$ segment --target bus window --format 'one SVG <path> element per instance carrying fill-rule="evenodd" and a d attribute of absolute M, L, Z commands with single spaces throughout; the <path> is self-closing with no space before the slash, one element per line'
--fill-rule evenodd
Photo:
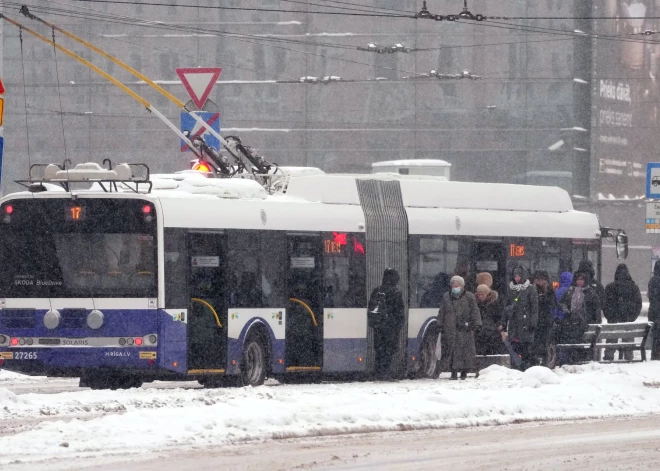
<path fill-rule="evenodd" d="M 363 238 L 361 234 L 343 233 L 334 232 L 324 234 L 323 240 L 324 266 L 324 308 L 349 308 L 366 307 L 366 252 Z"/>
<path fill-rule="evenodd" d="M 165 302 L 167 308 L 182 309 L 186 308 L 191 300 L 188 294 L 188 258 L 186 244 L 186 231 L 183 229 L 176 229 L 166 228 L 164 232 L 164 257 L 165 267 L 164 271 L 165 279 Z"/>
<path fill-rule="evenodd" d="M 443 237 L 425 236 L 411 236 L 409 246 L 410 282 L 410 308 L 419 308 L 438 307 L 445 292 L 449 290 L 449 281 L 459 260 L 459 241 L 455 239 L 448 239 Z"/>
<path fill-rule="evenodd" d="M 284 232 L 272 231 L 261 231 L 261 247 L 262 283 L 263 305 L 266 307 L 277 307 L 281 308 L 288 303 L 286 277 L 282 275 L 288 260 L 286 234 Z"/>
<path fill-rule="evenodd" d="M 260 245 L 260 233 L 253 231 L 228 231 L 228 262 L 230 275 L 230 303 L 231 307 L 250 308 L 260 308 L 263 304 L 262 280 L 260 259 L 261 255 L 258 249 Z"/>

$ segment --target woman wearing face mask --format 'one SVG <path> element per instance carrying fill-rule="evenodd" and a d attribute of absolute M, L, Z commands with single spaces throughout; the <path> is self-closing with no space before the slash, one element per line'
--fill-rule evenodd
<path fill-rule="evenodd" d="M 469 292 L 465 291 L 465 280 L 459 276 L 453 276 L 450 281 L 451 292 L 445 293 L 438 314 L 438 323 L 441 332 L 442 350 L 441 366 L 443 371 L 451 371 L 451 379 L 457 380 L 459 370 L 461 380 L 466 379 L 468 371 L 474 371 L 476 367 L 476 353 L 474 333 L 481 328 L 482 322 L 475 296 Z"/>

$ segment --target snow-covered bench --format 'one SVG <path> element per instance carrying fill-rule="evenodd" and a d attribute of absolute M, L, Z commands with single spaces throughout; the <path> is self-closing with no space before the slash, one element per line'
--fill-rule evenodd
<path fill-rule="evenodd" d="M 555 344 L 553 359 L 553 366 L 559 362 L 566 363 L 576 363 L 592 361 L 610 363 L 615 361 L 601 360 L 602 350 L 608 348 L 617 350 L 640 351 L 641 359 L 636 361 L 646 361 L 646 343 L 653 326 L 652 322 L 640 323 L 596 324 L 590 324 L 582 339 L 582 343 L 570 344 Z M 616 340 L 622 343 L 607 343 L 607 340 Z M 566 353 L 570 353 L 567 360 L 562 360 Z M 637 360 L 620 360 L 617 362 L 628 362 Z"/>

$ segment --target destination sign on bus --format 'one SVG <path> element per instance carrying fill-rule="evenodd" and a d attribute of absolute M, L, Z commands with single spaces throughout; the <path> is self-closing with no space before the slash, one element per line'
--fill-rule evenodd
<path fill-rule="evenodd" d="M 65 218 L 69 221 L 80 221 L 85 219 L 85 208 L 81 206 L 69 206 L 65 208 Z"/>
<path fill-rule="evenodd" d="M 514 244 L 510 244 L 510 257 L 524 257 L 525 255 L 525 246 L 523 245 Z"/>

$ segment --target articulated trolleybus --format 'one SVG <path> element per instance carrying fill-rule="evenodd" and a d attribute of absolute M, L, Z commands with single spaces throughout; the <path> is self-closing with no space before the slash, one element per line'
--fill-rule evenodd
<path fill-rule="evenodd" d="M 556 187 L 451 182 L 437 177 L 393 175 L 329 175 L 316 169 L 282 168 L 278 184 L 265 187 L 255 180 L 216 178 L 193 170 L 169 175 L 149 175 L 147 167 L 123 164 L 111 169 L 83 163 L 69 170 L 53 164 L 41 169 L 42 175 L 23 182 L 29 189 L 0 199 L 0 368 L 28 374 L 81 378 L 81 385 L 96 388 L 130 388 L 152 380 L 196 380 L 208 387 L 228 384 L 261 385 L 267 376 L 283 381 L 337 376 L 368 377 L 374 366 L 373 331 L 368 325 L 367 304 L 370 291 L 379 285 L 385 268 L 393 267 L 400 273 L 407 317 L 394 361 L 400 376 L 434 378 L 440 373 L 435 356 L 437 333 L 434 329 L 439 301 L 457 264 L 466 266 L 471 273 L 490 271 L 497 290 L 504 290 L 514 265 L 547 270 L 556 281 L 562 271 L 574 269 L 581 260 L 590 259 L 599 268 L 601 237 L 615 234 L 600 228 L 596 215 L 574 210 L 568 193 Z"/>

